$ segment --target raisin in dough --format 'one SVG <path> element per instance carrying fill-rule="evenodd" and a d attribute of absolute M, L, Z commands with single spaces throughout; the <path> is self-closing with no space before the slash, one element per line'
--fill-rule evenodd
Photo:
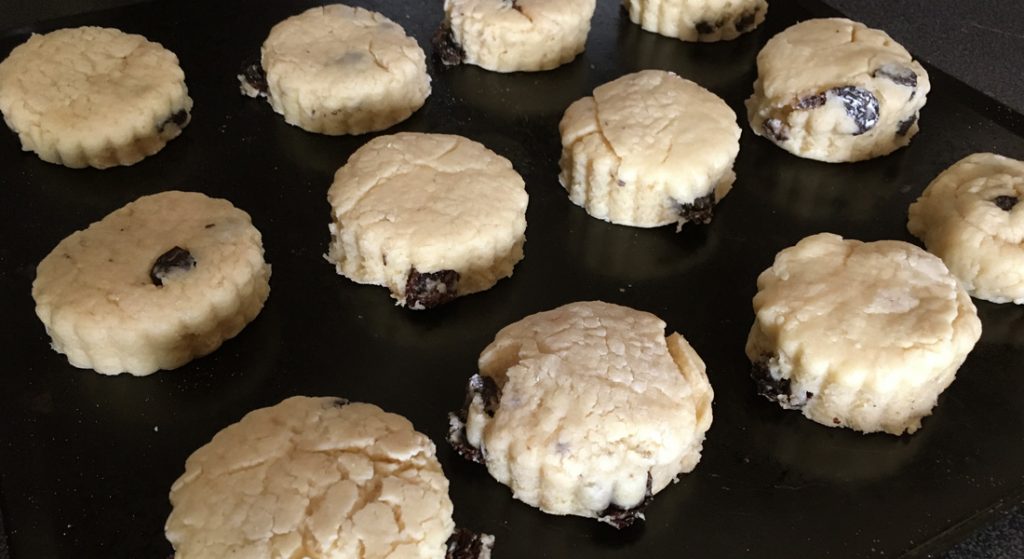
<path fill-rule="evenodd" d="M 908 144 L 918 130 L 918 117 L 931 86 L 925 70 L 907 51 L 884 32 L 850 20 L 834 18 L 809 20 L 792 26 L 769 40 L 757 57 L 758 77 L 754 85 L 754 94 L 745 102 L 752 131 L 797 156 L 828 162 L 858 161 L 884 155 Z"/>
<path fill-rule="evenodd" d="M 369 404 L 351 403 L 335 398 L 299 397 L 252 412 L 215 435 L 212 441 L 195 451 L 186 461 L 184 474 L 171 486 L 170 499 L 173 509 L 165 525 L 166 536 L 176 549 L 176 559 L 301 557 L 311 559 L 444 559 L 451 539 L 473 540 L 455 532 L 447 480 L 435 455 L 435 445 L 406 419 Z M 477 553 L 460 557 L 489 557 L 490 535 L 476 540 Z"/>
<path fill-rule="evenodd" d="M 665 337 L 665 323 L 652 314 L 602 302 L 578 302 L 527 317 L 501 330 L 479 358 L 479 374 L 470 381 L 466 410 L 452 417 L 452 444 L 466 457 L 483 463 L 495 479 L 511 488 L 516 498 L 549 513 L 597 518 L 619 527 L 643 517 L 642 506 L 681 474 L 692 471 L 699 460 L 704 436 L 712 421 L 711 403 L 713 395 L 702 360 L 679 333 Z"/>
<path fill-rule="evenodd" d="M 972 296 L 997 303 L 1012 302 L 1024 305 L 1024 205 L 1018 204 L 1024 196 L 1024 162 L 990 153 L 976 153 L 963 159 L 941 173 L 925 190 L 920 198 L 910 206 L 908 230 L 922 240 L 929 251 L 939 256 Z"/>
<path fill-rule="evenodd" d="M 8 127 L 19 136 L 23 150 L 35 152 L 44 161 L 74 168 L 93 167 L 101 169 L 119 165 L 131 165 L 159 151 L 189 123 L 192 104 L 177 57 L 171 52 L 139 35 L 127 34 L 115 29 L 94 27 L 59 29 L 44 35 L 33 34 L 28 41 L 16 47 L 0 65 L 0 110 Z"/>
<path fill-rule="evenodd" d="M 908 243 L 897 241 L 862 242 L 820 233 L 778 253 L 772 266 L 759 276 L 753 304 L 756 316 L 745 350 L 753 365 L 752 375 L 760 393 L 785 408 L 800 410 L 807 418 L 830 427 L 846 427 L 866 433 L 881 431 L 896 435 L 917 431 L 922 418 L 930 414 L 940 393 L 953 381 L 957 370 L 981 335 L 981 325 L 972 301 L 940 259 Z"/>
<path fill-rule="evenodd" d="M 622 4 L 627 11 L 632 22 L 640 25 L 644 30 L 687 41 L 712 42 L 733 39 L 759 26 L 765 19 L 768 8 L 767 0 L 622 0 Z"/>
<path fill-rule="evenodd" d="M 38 315 L 52 339 L 52 348 L 67 356 L 72 365 L 106 374 L 147 375 L 159 369 L 172 369 L 215 350 L 225 340 L 235 336 L 259 313 L 269 293 L 270 267 L 264 261 L 260 232 L 251 224 L 249 215 L 222 199 L 211 199 L 200 193 L 171 191 L 140 198 L 64 239 L 40 262 L 32 289 Z"/>
<path fill-rule="evenodd" d="M 312 8 L 277 24 L 271 30 L 261 49 L 261 65 L 248 68 L 240 77 L 243 94 L 253 97 L 266 96 L 274 111 L 284 116 L 286 122 L 308 131 L 330 135 L 358 134 L 385 129 L 406 119 L 423 105 L 431 91 L 424 53 L 415 40 L 407 35 L 401 26 L 379 13 L 339 4 Z"/>
<path fill-rule="evenodd" d="M 327 196 L 333 210 L 333 221 L 329 226 L 332 238 L 326 259 L 335 264 L 338 273 L 360 283 L 387 286 L 399 305 L 418 310 L 434 307 L 460 296 L 488 289 L 502 278 L 511 276 L 516 263 L 522 259 L 525 239 L 527 196 L 524 183 L 509 161 L 476 142 L 456 135 L 404 133 L 378 137 L 359 148 L 336 174 Z"/>
<path fill-rule="evenodd" d="M 435 49 L 442 62 L 448 66 L 466 62 L 495 72 L 539 71 L 552 69 L 569 62 L 583 52 L 597 0 L 444 0 L 445 18 L 435 37 Z"/>
<path fill-rule="evenodd" d="M 736 115 L 722 99 L 692 82 L 666 71 L 646 70 L 624 76 L 594 89 L 592 96 L 576 100 L 566 111 L 559 125 L 562 141 L 560 184 L 567 190 L 572 202 L 584 208 L 591 216 L 617 224 L 641 227 L 653 227 L 674 223 L 680 225 L 691 221 L 707 223 L 712 219 L 714 205 L 729 191 L 735 179 L 732 167 L 739 150 L 740 129 L 736 123 Z"/>

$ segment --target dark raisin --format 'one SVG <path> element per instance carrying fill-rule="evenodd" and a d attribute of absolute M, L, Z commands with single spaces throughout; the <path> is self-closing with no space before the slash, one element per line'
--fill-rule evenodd
<path fill-rule="evenodd" d="M 468 442 L 465 431 L 465 412 L 459 413 L 449 412 L 449 430 L 447 439 L 453 450 L 463 458 L 479 464 L 485 463 L 482 451 Z"/>
<path fill-rule="evenodd" d="M 803 110 L 807 110 L 817 108 L 824 105 L 826 101 L 826 93 L 819 93 L 819 94 L 807 96 L 800 99 L 794 104 L 792 105 L 794 109 Z"/>
<path fill-rule="evenodd" d="M 341 408 L 350 404 L 350 401 L 344 398 L 337 397 L 339 398 L 333 398 L 332 405 L 335 407 Z"/>
<path fill-rule="evenodd" d="M 791 381 L 787 378 L 781 378 L 777 379 L 773 377 L 767 364 L 768 357 L 766 356 L 752 364 L 751 375 L 757 386 L 758 394 L 764 396 L 770 400 L 777 401 L 788 401 L 791 395 Z"/>
<path fill-rule="evenodd" d="M 172 274 L 192 270 L 196 265 L 196 261 L 189 251 L 180 247 L 175 246 L 157 258 L 150 271 L 150 277 L 153 284 L 159 287 L 163 285 L 163 280 Z"/>
<path fill-rule="evenodd" d="M 456 527 L 453 533 L 447 542 L 445 559 L 478 559 L 482 556 L 488 556 L 493 543 L 493 538 L 479 534 L 474 533 L 468 530 Z"/>
<path fill-rule="evenodd" d="M 890 64 L 881 65 L 872 75 L 872 77 L 883 77 L 888 79 L 899 85 L 912 88 L 916 88 L 918 83 L 918 76 L 913 70 L 906 66 L 899 64 Z"/>
<path fill-rule="evenodd" d="M 189 118 L 189 115 L 187 111 L 183 109 L 174 113 L 167 118 L 158 126 L 158 130 L 162 132 L 171 122 L 180 128 L 186 124 Z"/>
<path fill-rule="evenodd" d="M 245 83 L 260 95 L 266 95 L 268 91 L 268 85 L 265 72 L 260 62 L 249 60 L 244 63 L 241 72 L 241 76 Z"/>
<path fill-rule="evenodd" d="M 901 137 L 906 135 L 917 120 L 918 116 L 916 114 L 898 123 L 896 134 L 897 136 Z"/>
<path fill-rule="evenodd" d="M 481 450 L 469 444 L 465 434 L 465 425 L 470 407 L 476 397 L 480 396 L 483 405 L 484 411 L 489 417 L 493 417 L 500 402 L 501 392 L 495 381 L 491 377 L 474 374 L 468 381 L 464 405 L 459 412 L 453 412 L 449 414 L 449 432 L 448 441 L 456 452 L 461 456 L 469 460 L 483 464 L 484 458 Z"/>
<path fill-rule="evenodd" d="M 493 417 L 500 402 L 500 390 L 496 383 L 491 377 L 474 374 L 469 380 L 467 388 L 467 397 L 464 408 L 466 411 L 476 396 L 479 395 L 482 401 L 484 410 L 489 417 Z"/>
<path fill-rule="evenodd" d="M 215 227 L 215 223 L 209 223 L 204 226 L 205 229 L 209 229 Z"/>
<path fill-rule="evenodd" d="M 448 302 L 456 298 L 458 293 L 458 287 L 459 273 L 453 270 L 443 270 L 435 272 L 421 273 L 414 268 L 409 273 L 405 288 L 405 303 L 407 307 L 417 310 L 429 309 Z"/>
<path fill-rule="evenodd" d="M 762 127 L 765 135 L 776 142 L 783 142 L 789 139 L 788 131 L 789 132 L 788 126 L 779 119 L 773 119 L 775 118 L 765 120 Z"/>
<path fill-rule="evenodd" d="M 702 35 L 706 35 L 714 33 L 718 26 L 714 23 L 702 20 L 695 24 L 695 28 L 698 34 Z"/>
<path fill-rule="evenodd" d="M 645 519 L 644 513 L 644 509 L 649 505 L 653 498 L 652 486 L 653 482 L 651 474 L 648 472 L 645 496 L 642 502 L 632 508 L 626 509 L 620 507 L 616 505 L 611 505 L 598 515 L 598 520 L 608 524 L 618 529 L 626 528 L 633 525 L 636 521 Z"/>
<path fill-rule="evenodd" d="M 435 53 L 443 65 L 448 66 L 454 66 L 462 63 L 465 59 L 465 52 L 461 46 L 454 39 L 449 21 L 445 20 L 438 29 L 433 38 L 433 44 L 435 49 Z"/>
<path fill-rule="evenodd" d="M 697 198 L 691 203 L 678 205 L 677 210 L 682 222 L 695 222 L 705 224 L 710 223 L 713 217 L 714 205 L 714 192 L 710 194 Z"/>
<path fill-rule="evenodd" d="M 832 420 L 833 424 L 838 425 L 842 424 L 841 423 L 841 421 L 839 418 L 835 417 L 833 417 Z"/>
<path fill-rule="evenodd" d="M 736 31 L 741 33 L 745 32 L 753 27 L 756 21 L 757 10 L 750 10 L 743 13 L 735 20 L 734 25 Z"/>
<path fill-rule="evenodd" d="M 511 4 L 511 8 L 521 13 L 523 13 L 522 7 L 519 4 L 517 0 L 512 0 Z"/>
<path fill-rule="evenodd" d="M 870 91 L 854 86 L 845 86 L 829 90 L 829 94 L 838 97 L 843 104 L 847 114 L 857 126 L 857 131 L 852 135 L 860 135 L 872 129 L 877 123 L 879 119 L 879 103 L 877 99 Z"/>
<path fill-rule="evenodd" d="M 1013 196 L 1002 195 L 995 197 L 992 201 L 996 206 L 1003 210 L 1008 212 L 1012 210 L 1019 201 L 1019 197 Z"/>

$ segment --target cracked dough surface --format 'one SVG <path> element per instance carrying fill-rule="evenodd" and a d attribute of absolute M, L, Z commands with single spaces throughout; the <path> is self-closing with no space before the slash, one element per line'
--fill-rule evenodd
<path fill-rule="evenodd" d="M 140 35 L 124 33 L 116 29 L 95 27 L 58 29 L 44 35 L 33 34 L 28 41 L 16 47 L 0 65 L 0 110 L 8 127 L 17 134 L 25 151 L 32 151 L 45 161 L 75 168 L 87 167 L 104 168 L 119 165 L 131 165 L 159 151 L 187 125 L 192 104 L 176 54 Z"/>
<path fill-rule="evenodd" d="M 627 75 L 595 88 L 593 95 L 576 101 L 566 111 L 559 125 L 563 146 L 559 179 L 572 201 L 586 210 L 591 216 L 618 224 L 642 227 L 652 227 L 688 221 L 679 208 L 708 195 L 716 202 L 728 192 L 735 178 L 732 167 L 739 150 L 740 129 L 736 123 L 736 115 L 723 100 L 695 83 L 666 71 L 647 70 Z"/>
<path fill-rule="evenodd" d="M 583 52 L 597 0 L 444 0 L 445 16 L 455 43 L 462 48 L 465 62 L 496 72 L 538 71 L 552 69 L 573 60 L 577 55 Z"/>
<path fill-rule="evenodd" d="M 770 39 L 757 57 L 758 77 L 754 85 L 754 93 L 746 102 L 751 129 L 794 155 L 829 162 L 857 161 L 885 155 L 908 144 L 918 130 L 917 119 L 931 86 L 927 72 L 907 51 L 884 32 L 847 19 L 829 18 L 808 20 L 794 25 Z"/>
<path fill-rule="evenodd" d="M 175 547 L 177 559 L 301 557 L 311 559 L 444 559 L 447 540 L 454 530 L 448 482 L 435 456 L 435 447 L 428 438 L 414 430 L 410 421 L 369 404 L 350 403 L 333 398 L 292 397 L 274 406 L 256 410 L 222 431 L 188 458 L 183 475 L 172 486 L 169 497 L 173 508 L 165 527 L 167 538 Z"/>
<path fill-rule="evenodd" d="M 641 26 L 644 30 L 687 41 L 711 42 L 733 39 L 744 33 L 751 31 L 763 22 L 767 14 L 768 4 L 766 0 L 621 0 L 632 22 Z"/>
<path fill-rule="evenodd" d="M 337 272 L 357 282 L 386 286 L 399 304 L 417 308 L 419 302 L 406 296 L 412 272 L 427 274 L 454 271 L 459 275 L 456 284 L 443 286 L 445 298 L 486 290 L 502 278 L 512 275 L 514 265 L 523 258 L 528 198 L 524 182 L 509 161 L 476 142 L 460 136 L 436 134 L 402 133 L 378 137 L 361 147 L 337 173 L 327 195 L 334 216 L 330 227 L 332 238 L 327 259 L 336 265 Z"/>
<path fill-rule="evenodd" d="M 270 266 L 265 262 L 260 232 L 251 224 L 250 216 L 227 201 L 192 192 L 168 191 L 134 201 L 62 240 L 38 265 L 32 288 L 37 313 L 51 338 L 54 350 L 66 355 L 72 365 L 107 374 L 147 375 L 159 369 L 172 369 L 215 350 L 225 340 L 237 335 L 260 311 L 269 293 Z M 187 250 L 195 265 L 186 271 L 172 269 L 158 287 L 150 276 L 156 260 L 175 247 Z"/>
<path fill-rule="evenodd" d="M 679 333 L 665 337 L 665 323 L 652 314 L 598 301 L 574 303 L 529 316 L 501 330 L 479 358 L 480 374 L 494 379 L 501 397 L 492 418 L 477 394 L 467 412 L 466 441 L 482 450 L 487 469 L 497 481 L 509 486 L 516 498 L 550 513 L 597 517 L 611 505 L 629 509 L 644 501 L 649 474 L 652 494 L 660 491 L 682 474 L 693 470 L 699 460 L 704 436 L 712 421 L 711 403 L 713 395 L 702 360 Z"/>
<path fill-rule="evenodd" d="M 261 58 L 268 87 L 268 100 L 276 113 L 282 114 L 287 122 L 308 131 L 331 135 L 356 134 L 385 129 L 406 119 L 423 105 L 431 90 L 425 62 L 425 55 L 414 38 L 408 37 L 401 26 L 379 13 L 339 4 L 312 8 L 275 25 L 263 45 Z"/>
<path fill-rule="evenodd" d="M 972 301 L 940 259 L 911 244 L 898 241 L 861 242 L 823 233 L 806 238 L 777 254 L 774 264 L 758 277 L 758 292 L 752 300 L 756 316 L 745 351 L 752 362 L 763 364 L 770 373 L 770 382 L 788 392 L 775 399 L 786 409 L 801 409 L 805 416 L 826 426 L 845 426 L 862 432 L 913 433 L 935 405 L 939 395 L 953 380 L 957 370 L 981 335 L 981 325 Z"/>
<path fill-rule="evenodd" d="M 927 249 L 940 257 L 972 296 L 998 303 L 1011 302 L 1024 305 L 1024 204 L 1019 203 L 1024 197 L 1024 162 L 991 153 L 977 153 L 968 156 L 942 172 L 925 190 L 921 196 L 909 209 L 908 230 L 924 242 Z"/>

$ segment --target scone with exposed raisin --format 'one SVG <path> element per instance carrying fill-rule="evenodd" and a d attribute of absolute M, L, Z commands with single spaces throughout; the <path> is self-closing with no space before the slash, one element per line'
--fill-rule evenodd
<path fill-rule="evenodd" d="M 479 358 L 479 374 L 470 378 L 465 409 L 451 415 L 450 443 L 463 457 L 484 464 L 495 479 L 511 488 L 515 498 L 551 514 L 593 517 L 620 528 L 644 518 L 643 509 L 650 499 L 684 473 L 692 471 L 700 459 L 704 436 L 712 421 L 712 392 L 702 359 L 679 333 L 664 336 L 666 324 L 653 314 L 597 301 L 574 303 L 527 317 L 501 330 Z"/>
<path fill-rule="evenodd" d="M 918 118 L 931 86 L 927 72 L 907 51 L 884 32 L 846 19 L 810 19 L 790 27 L 769 40 L 757 57 L 758 77 L 754 84 L 754 93 L 746 102 L 750 126 L 754 132 L 797 156 L 828 162 L 852 162 L 885 155 L 908 144 L 918 130 Z"/>
<path fill-rule="evenodd" d="M 226 340 L 235 336 L 258 315 L 269 293 L 270 266 L 265 262 L 260 232 L 252 225 L 249 215 L 224 199 L 213 199 L 199 193 L 170 191 L 137 199 L 62 241 L 40 262 L 32 289 L 36 311 L 52 340 L 53 350 L 66 355 L 72 365 L 106 374 L 148 375 L 159 369 L 172 369 L 215 350 Z"/>
<path fill-rule="evenodd" d="M 624 76 L 595 88 L 592 95 L 578 100 L 568 107 L 559 125 L 562 141 L 559 182 L 567 191 L 572 202 L 584 208 L 591 216 L 617 224 L 641 227 L 654 227 L 675 223 L 680 226 L 688 222 L 709 223 L 715 206 L 730 190 L 735 179 L 733 164 L 738 154 L 740 133 L 735 114 L 723 100 L 695 83 L 666 71 L 646 70 Z"/>
<path fill-rule="evenodd" d="M 95 27 L 58 29 L 44 35 L 33 34 L 28 41 L 16 47 L 0 65 L 0 110 L 8 127 L 17 134 L 25 151 L 32 151 L 45 161 L 75 168 L 92 167 L 101 169 L 121 165 L 131 165 L 159 151 L 189 123 L 192 104 L 177 57 L 170 51 L 140 35 L 124 33 L 116 29 Z"/>
<path fill-rule="evenodd" d="M 571 61 L 584 50 L 597 0 L 444 0 L 445 17 L 434 39 L 435 50 L 442 63 L 449 66 L 463 63 L 475 65 L 491 71 L 504 72 L 549 70 Z"/>
<path fill-rule="evenodd" d="M 622 0 L 622 4 L 628 13 L 631 21 L 641 26 L 644 30 L 687 41 L 710 42 L 734 39 L 742 34 L 753 30 L 763 22 L 767 14 L 768 4 L 766 0 Z"/>
<path fill-rule="evenodd" d="M 454 527 L 448 482 L 435 455 L 435 445 L 404 418 L 369 404 L 351 403 L 339 398 L 312 398 L 299 396 L 252 412 L 220 432 L 187 459 L 184 473 L 173 485 L 169 494 L 173 509 L 165 525 L 166 538 L 174 545 L 176 559 L 268 558 L 301 557 L 307 559 L 349 558 L 354 559 L 489 559 L 493 536 L 472 534 Z"/>
<path fill-rule="evenodd" d="M 800 410 L 806 418 L 830 427 L 846 427 L 865 433 L 882 431 L 896 435 L 915 432 L 934 407 L 941 392 L 947 388 L 981 334 L 981 324 L 971 299 L 939 258 L 901 240 L 864 243 L 825 233 L 806 238 L 777 254 L 773 265 L 759 276 L 753 304 L 756 317 L 746 345 L 746 353 L 753 364 L 752 376 L 760 393 L 786 409 Z"/>
<path fill-rule="evenodd" d="M 516 263 L 523 258 L 528 198 L 524 181 L 508 161 L 480 144 L 460 136 L 436 134 L 404 133 L 376 138 L 357 150 L 336 174 L 327 196 L 333 212 L 330 247 L 326 258 L 335 265 L 338 273 L 360 283 L 387 286 L 399 305 L 418 310 L 435 307 L 457 297 L 491 288 L 500 278 L 511 276 Z"/>
<path fill-rule="evenodd" d="M 312 8 L 277 24 L 271 30 L 261 49 L 261 62 L 248 67 L 238 76 L 243 94 L 253 97 L 265 96 L 275 112 L 284 116 L 286 121 L 307 131 L 331 135 L 358 134 L 385 129 L 406 119 L 422 106 L 431 91 L 424 53 L 415 40 L 407 35 L 401 26 L 379 13 L 340 4 L 330 4 Z"/>
<path fill-rule="evenodd" d="M 1024 205 L 1019 203 L 1024 196 L 1024 162 L 991 153 L 977 153 L 964 158 L 941 173 L 925 190 L 919 199 L 910 206 L 908 230 L 922 240 L 929 251 L 939 256 L 972 296 L 998 303 L 1011 302 L 1024 305 Z"/>

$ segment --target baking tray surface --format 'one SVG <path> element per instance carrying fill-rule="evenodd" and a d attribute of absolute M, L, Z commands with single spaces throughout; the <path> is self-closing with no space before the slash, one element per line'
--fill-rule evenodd
<path fill-rule="evenodd" d="M 509 158 L 526 181 L 530 196 L 526 254 L 510 280 L 427 313 L 394 307 L 385 289 L 355 284 L 339 276 L 322 257 L 328 243 L 326 192 L 334 172 L 369 136 L 335 138 L 310 134 L 288 125 L 264 103 L 239 96 L 235 76 L 243 60 L 253 58 L 271 25 L 316 3 L 286 0 L 260 6 L 229 0 L 199 3 L 148 3 L 10 30 L 0 37 L 0 58 L 33 32 L 91 23 L 143 34 L 178 53 L 195 105 L 192 124 L 160 153 L 132 167 L 102 171 L 64 169 L 20 152 L 15 136 L 0 133 L 0 235 L 0 288 L 5 376 L 0 394 L 0 507 L 12 557 L 167 557 L 172 551 L 163 536 L 168 491 L 190 453 L 247 412 L 297 394 L 341 396 L 404 415 L 435 441 L 451 486 L 457 524 L 497 535 L 496 557 L 793 557 L 921 556 L 943 549 L 1004 504 L 1019 503 L 1024 485 L 1024 378 L 1024 308 L 977 302 L 985 334 L 923 428 L 913 436 L 868 435 L 820 426 L 755 395 L 744 350 L 757 274 L 770 264 L 776 252 L 810 234 L 827 231 L 862 240 L 911 239 L 905 228 L 907 207 L 939 171 L 970 152 L 989 151 L 1024 158 L 1022 118 L 931 67 L 933 90 L 921 117 L 922 130 L 907 149 L 864 163 L 831 165 L 795 158 L 749 132 L 742 103 L 752 90 L 755 55 L 769 37 L 798 20 L 832 13 L 813 1 L 774 0 L 764 26 L 730 43 L 690 44 L 640 31 L 612 0 L 599 2 L 586 52 L 571 64 L 544 73 L 500 75 L 472 67 L 432 68 L 433 93 L 422 110 L 394 129 L 462 134 Z M 480 351 L 501 327 L 534 312 L 593 298 L 654 312 L 689 340 L 706 362 L 715 393 L 714 419 L 698 469 L 655 497 L 644 524 L 622 531 L 586 519 L 548 516 L 517 501 L 480 466 L 461 460 L 444 442 L 447 412 L 458 407 Z M 59 240 L 139 196 L 176 188 L 227 198 L 253 216 L 273 268 L 272 293 L 260 317 L 216 352 L 177 370 L 143 378 L 107 377 L 75 369 L 50 349 L 30 295 L 36 265 Z M 708 227 L 633 229 L 597 221 L 569 202 L 558 182 L 558 120 L 569 103 L 622 74 L 646 68 L 669 69 L 716 92 L 738 113 L 743 129 L 736 184 Z M 441 17 L 440 2 L 350 1 L 399 21 L 426 49 Z"/>

